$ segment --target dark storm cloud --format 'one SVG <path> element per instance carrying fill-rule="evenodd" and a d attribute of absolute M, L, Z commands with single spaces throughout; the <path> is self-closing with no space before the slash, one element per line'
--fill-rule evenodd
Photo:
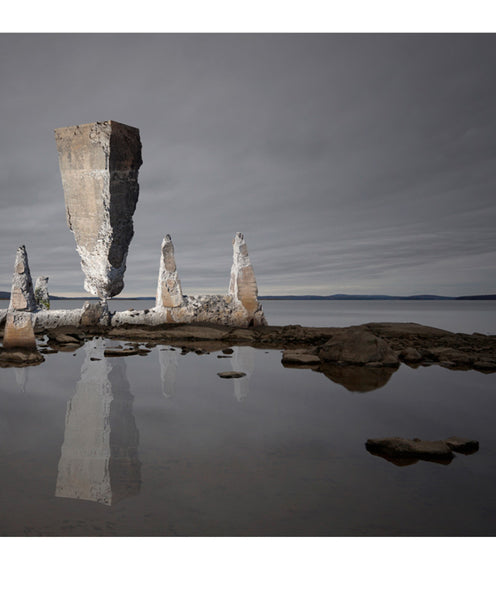
<path fill-rule="evenodd" d="M 140 172 L 140 193 L 126 276 L 126 293 L 154 293 L 160 245 L 164 233 L 172 233 L 181 280 L 186 292 L 221 291 L 228 285 L 232 234 L 244 231 L 261 293 L 290 292 L 488 293 L 494 291 L 496 209 L 493 203 L 496 179 L 494 140 L 496 122 L 494 70 L 496 39 L 493 35 L 245 35 L 125 34 L 38 35 L 1 34 L 0 39 L 0 106 L 3 121 L 0 148 L 0 248 L 1 252 L 0 289 L 8 289 L 16 246 L 26 242 L 33 272 L 50 274 L 53 292 L 81 292 L 83 279 L 73 240 L 66 223 L 53 128 L 111 118 L 140 128 L 144 163 Z"/>

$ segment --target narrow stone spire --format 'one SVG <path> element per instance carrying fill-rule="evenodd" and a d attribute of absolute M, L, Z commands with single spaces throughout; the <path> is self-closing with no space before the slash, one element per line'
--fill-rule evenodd
<path fill-rule="evenodd" d="M 156 308 L 171 308 L 181 306 L 183 302 L 181 283 L 178 277 L 174 253 L 174 247 L 170 236 L 168 233 L 163 240 L 161 247 L 161 254 L 158 280 L 156 298 Z"/>
<path fill-rule="evenodd" d="M 49 310 L 50 306 L 50 302 L 48 290 L 48 276 L 39 276 L 36 281 L 34 294 L 38 309 L 43 310 Z"/>
<path fill-rule="evenodd" d="M 229 295 L 242 304 L 245 309 L 249 314 L 253 314 L 257 310 L 258 304 L 258 291 L 254 271 L 248 253 L 247 246 L 242 233 L 237 232 L 233 240 L 233 262 L 231 270 L 229 289 Z"/>
<path fill-rule="evenodd" d="M 37 310 L 37 305 L 34 294 L 32 280 L 29 267 L 27 254 L 25 246 L 21 245 L 17 250 L 14 270 L 12 282 L 11 295 L 9 306 L 9 311 L 14 310 L 18 310 L 31 312 Z"/>

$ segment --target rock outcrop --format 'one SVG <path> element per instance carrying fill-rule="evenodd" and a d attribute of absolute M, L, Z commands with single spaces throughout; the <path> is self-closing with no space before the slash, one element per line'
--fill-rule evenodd
<path fill-rule="evenodd" d="M 74 234 L 85 278 L 84 289 L 104 300 L 120 293 L 125 285 L 123 280 L 129 244 L 134 234 L 132 219 L 138 198 L 138 170 L 142 163 L 139 129 L 113 121 L 105 121 L 56 129 L 55 133 L 65 200 L 68 225 Z"/>
<path fill-rule="evenodd" d="M 359 365 L 388 366 L 397 366 L 400 362 L 395 352 L 393 352 L 387 342 L 371 333 L 360 329 L 350 328 L 334 334 L 331 338 L 319 351 L 319 356 L 323 362 L 333 362 L 346 365 Z"/>
<path fill-rule="evenodd" d="M 183 302 L 183 298 L 180 279 L 179 281 L 174 254 L 174 247 L 170 236 L 168 233 L 163 240 L 161 247 L 161 254 L 158 280 L 156 298 L 156 308 L 172 308 L 181 306 Z"/>
<path fill-rule="evenodd" d="M 39 276 L 36 281 L 34 293 L 36 303 L 39 310 L 49 310 L 50 306 L 50 302 L 48 290 L 48 276 Z"/>
<path fill-rule="evenodd" d="M 34 311 L 38 308 L 36 303 L 26 249 L 23 244 L 17 250 L 13 275 L 9 310 Z"/>
<path fill-rule="evenodd" d="M 400 466 L 411 464 L 417 460 L 407 460 L 410 459 L 419 459 L 449 464 L 454 457 L 453 451 L 465 454 L 471 454 L 479 450 L 479 441 L 454 436 L 444 440 L 428 441 L 422 440 L 418 438 L 409 439 L 398 437 L 368 439 L 366 443 L 366 448 L 370 453 L 384 458 Z"/>

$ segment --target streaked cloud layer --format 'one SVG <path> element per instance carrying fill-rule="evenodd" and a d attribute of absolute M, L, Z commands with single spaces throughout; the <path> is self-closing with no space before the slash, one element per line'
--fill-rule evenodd
<path fill-rule="evenodd" d="M 140 198 L 135 216 L 135 235 L 129 251 L 125 294 L 154 294 L 161 241 L 166 232 L 173 236 L 178 266 L 185 293 L 226 290 L 231 260 L 231 237 L 238 230 L 246 235 L 261 293 L 436 293 L 443 294 L 494 293 L 496 269 L 496 154 L 493 147 L 496 128 L 495 35 L 199 34 L 0 34 L 0 107 L 2 118 L 0 145 L 0 289 L 9 289 L 15 251 L 21 242 L 27 245 L 33 275 L 48 274 L 52 293 L 81 293 L 83 278 L 72 235 L 67 226 L 53 128 L 111 118 L 140 128 L 144 163 L 140 172 Z"/>

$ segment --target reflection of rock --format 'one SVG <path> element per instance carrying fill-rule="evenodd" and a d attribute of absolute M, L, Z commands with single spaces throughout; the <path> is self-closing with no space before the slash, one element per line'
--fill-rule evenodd
<path fill-rule="evenodd" d="M 69 226 L 73 232 L 85 277 L 84 287 L 87 291 L 104 299 L 117 295 L 124 287 L 123 281 L 129 244 L 134 234 L 132 219 L 138 198 L 138 171 L 142 163 L 140 138 L 138 129 L 113 121 L 105 121 L 56 129 L 55 134 Z"/>
<path fill-rule="evenodd" d="M 327 363 L 320 366 L 318 370 L 331 380 L 343 386 L 350 391 L 355 392 L 368 392 L 382 387 L 387 384 L 392 375 L 397 369 L 397 367 L 378 367 L 356 366 L 352 365 L 344 366 Z"/>
<path fill-rule="evenodd" d="M 231 363 L 234 372 L 244 372 L 247 377 L 235 378 L 234 382 L 234 388 L 235 398 L 239 401 L 243 401 L 247 399 L 249 391 L 249 380 L 254 370 L 255 358 L 255 349 L 249 346 L 239 346 L 234 348 L 234 352 L 231 356 Z"/>
<path fill-rule="evenodd" d="M 164 350 L 158 352 L 160 367 L 162 387 L 162 392 L 165 398 L 170 399 L 174 398 L 176 386 L 176 375 L 178 360 L 178 353 L 175 351 Z"/>
<path fill-rule="evenodd" d="M 103 340 L 95 340 L 93 344 L 87 346 L 85 359 L 74 397 L 68 402 L 64 439 L 59 464 L 55 496 L 60 497 L 88 500 L 110 505 L 127 496 L 138 494 L 140 487 L 140 465 L 137 454 L 138 434 L 132 410 L 133 399 L 125 373 L 125 366 L 122 359 L 114 364 L 103 358 Z M 97 357 L 102 359 L 97 361 L 90 360 Z"/>
<path fill-rule="evenodd" d="M 445 440 L 427 441 L 418 438 L 408 439 L 399 437 L 368 439 L 366 443 L 366 448 L 370 453 L 388 460 L 399 466 L 403 466 L 413 464 L 419 460 L 424 460 L 436 462 L 443 464 L 449 464 L 454 457 L 453 452 L 459 452 L 465 454 L 471 454 L 477 451 L 479 447 L 478 441 L 454 436 Z"/>
<path fill-rule="evenodd" d="M 20 369 L 18 368 L 15 369 L 15 376 L 17 384 L 21 392 L 24 393 L 26 390 L 26 385 L 28 380 L 29 372 L 29 367 L 28 367 Z"/>

